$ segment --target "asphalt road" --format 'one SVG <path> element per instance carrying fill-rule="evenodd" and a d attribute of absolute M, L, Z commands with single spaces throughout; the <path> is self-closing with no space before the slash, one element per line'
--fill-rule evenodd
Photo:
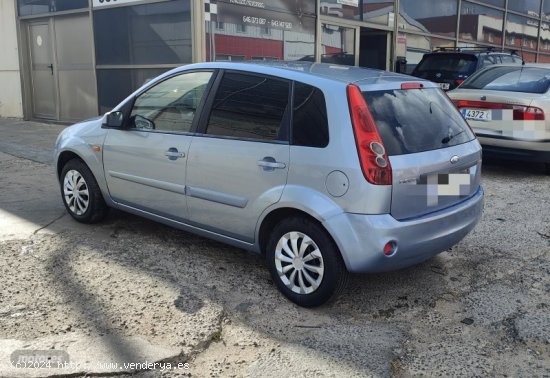
<path fill-rule="evenodd" d="M 130 374 L 141 377 L 216 376 L 308 377 L 313 376 L 550 376 L 550 179 L 538 165 L 492 161 L 484 162 L 482 177 L 486 193 L 486 205 L 482 222 L 459 245 L 419 266 L 388 274 L 353 276 L 349 287 L 338 300 L 326 306 L 311 310 L 300 308 L 285 300 L 276 290 L 260 257 L 249 253 L 114 210 L 103 223 L 90 226 L 78 224 L 65 214 L 51 163 L 51 146 L 62 127 L 0 119 L 0 376 L 48 376 L 93 373 L 99 376 Z M 16 350 L 65 350 L 72 364 L 60 367 L 27 369 L 14 367 L 9 359 Z"/>

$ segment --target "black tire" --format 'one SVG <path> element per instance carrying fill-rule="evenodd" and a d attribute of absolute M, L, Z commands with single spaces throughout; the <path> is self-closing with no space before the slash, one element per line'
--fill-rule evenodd
<path fill-rule="evenodd" d="M 302 307 L 317 307 L 332 299 L 336 298 L 345 287 L 347 282 L 348 274 L 337 246 L 321 225 L 304 217 L 292 217 L 282 221 L 275 226 L 269 238 L 266 248 L 266 259 L 272 277 L 279 290 L 291 301 Z M 317 248 L 308 242 L 302 257 L 308 256 L 313 250 L 318 249 L 322 258 L 311 258 L 307 263 L 308 268 L 304 267 L 302 262 L 298 262 L 300 268 L 296 270 L 296 265 L 287 261 L 281 261 L 281 257 L 275 257 L 283 251 L 281 247 L 285 244 L 292 250 L 292 242 L 285 243 L 283 238 L 292 234 L 299 237 L 303 235 L 311 239 Z M 314 288 L 312 292 L 305 293 L 300 284 L 300 274 L 306 288 L 310 289 Z M 322 267 L 323 272 L 322 277 L 310 270 L 312 265 L 315 269 Z M 315 289 L 313 284 L 307 280 L 303 271 L 316 282 L 320 282 Z M 299 250 L 302 244 L 300 240 L 307 240 L 298 238 L 297 245 Z M 293 284 L 290 280 L 292 272 L 296 272 L 293 278 Z M 284 252 L 283 258 L 290 256 L 288 252 Z M 289 272 L 282 273 L 282 269 L 288 268 Z M 300 293 L 293 291 L 291 287 L 302 292 Z M 286 278 L 286 282 L 282 281 Z"/>
<path fill-rule="evenodd" d="M 79 159 L 72 159 L 65 164 L 61 172 L 60 181 L 61 194 L 63 202 L 67 210 L 72 217 L 79 222 L 88 224 L 99 222 L 107 215 L 108 209 L 98 184 L 90 169 Z M 78 194 L 84 202 L 81 201 L 73 195 L 65 196 L 65 180 L 71 180 L 79 175 L 81 179 L 76 179 L 80 189 L 87 189 L 88 195 L 82 194 Z M 82 204 L 88 202 L 84 209 Z"/>

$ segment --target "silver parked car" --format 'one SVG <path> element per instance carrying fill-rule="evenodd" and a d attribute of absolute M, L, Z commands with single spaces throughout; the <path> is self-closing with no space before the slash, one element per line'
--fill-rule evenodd
<path fill-rule="evenodd" d="M 80 123 L 64 130 L 56 141 L 55 156 L 63 200 L 69 213 L 80 222 L 89 223 L 101 220 L 110 206 L 265 255 L 273 279 L 283 294 L 298 305 L 310 307 L 322 304 L 344 287 L 348 272 L 380 272 L 401 269 L 421 262 L 457 244 L 479 221 L 483 206 L 483 191 L 480 185 L 481 147 L 459 112 L 435 83 L 382 71 L 324 64 L 279 62 L 275 63 L 206 63 L 189 65 L 167 72 L 139 89 L 104 117 Z"/>

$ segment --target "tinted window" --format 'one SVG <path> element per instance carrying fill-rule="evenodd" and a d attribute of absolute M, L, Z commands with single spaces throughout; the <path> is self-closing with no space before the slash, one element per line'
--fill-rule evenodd
<path fill-rule="evenodd" d="M 384 144 L 389 156 L 413 153 L 438 149 L 460 144 L 473 140 L 474 136 L 465 121 L 443 92 L 438 89 L 417 89 L 413 90 L 396 90 L 367 92 L 363 93 L 381 135 Z"/>
<path fill-rule="evenodd" d="M 423 59 L 415 69 L 415 74 L 426 73 L 435 71 L 444 73 L 447 72 L 468 75 L 475 71 L 477 63 L 477 59 L 474 55 L 458 54 L 446 54 L 432 54 L 424 57 Z"/>
<path fill-rule="evenodd" d="M 151 130 L 175 132 L 186 132 L 190 131 L 196 110 L 204 94 L 207 85 L 212 75 L 212 72 L 198 72 L 183 74 L 166 80 L 143 93 L 136 99 L 131 115 L 135 128 L 143 130 Z"/>
<path fill-rule="evenodd" d="M 222 79 L 214 100 L 206 132 L 211 135 L 224 136 L 247 139 L 276 140 L 288 140 L 288 128 L 283 126 L 288 103 L 289 91 L 289 82 L 264 76 L 227 72 Z"/>
<path fill-rule="evenodd" d="M 309 85 L 301 83 L 295 83 L 294 91 L 293 114 L 293 120 L 292 129 L 293 133 L 292 142 L 295 145 L 314 147 L 323 147 L 327 146 L 329 140 L 327 115 L 325 99 L 323 93 L 318 89 Z"/>
<path fill-rule="evenodd" d="M 550 70 L 541 68 L 517 66 L 518 67 L 494 67 L 478 73 L 464 82 L 462 88 L 471 89 L 497 90 L 517 92 L 538 93 L 544 93 L 548 90 L 550 83 Z"/>

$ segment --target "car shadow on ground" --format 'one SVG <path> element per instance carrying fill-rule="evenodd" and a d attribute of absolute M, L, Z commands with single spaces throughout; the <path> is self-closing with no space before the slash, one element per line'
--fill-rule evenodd
<path fill-rule="evenodd" d="M 433 307 L 436 299 L 445 294 L 445 265 L 437 257 L 415 267 L 391 273 L 367 275 L 353 275 L 345 292 L 336 301 L 315 309 L 300 308 L 287 300 L 277 291 L 261 256 L 206 239 L 141 218 L 113 210 L 103 224 L 88 226 L 89 232 L 63 232 L 63 243 L 49 257 L 46 265 L 58 293 L 73 309 L 92 333 L 112 335 L 109 348 L 119 358 L 130 361 L 137 360 L 132 346 L 119 337 L 136 332 L 151 339 L 177 328 L 214 308 L 226 317 L 264 338 L 287 344 L 339 361 L 369 374 L 388 374 L 393 349 L 398 347 L 405 336 L 405 331 L 399 320 L 399 314 L 423 312 L 426 307 Z M 154 314 L 158 308 L 168 309 L 158 312 L 165 318 L 156 322 L 167 329 L 155 329 Z M 138 318 L 147 319 L 129 330 L 125 326 Z M 160 297 L 147 302 L 151 295 Z M 104 276 L 104 280 L 97 280 L 97 275 Z"/>

